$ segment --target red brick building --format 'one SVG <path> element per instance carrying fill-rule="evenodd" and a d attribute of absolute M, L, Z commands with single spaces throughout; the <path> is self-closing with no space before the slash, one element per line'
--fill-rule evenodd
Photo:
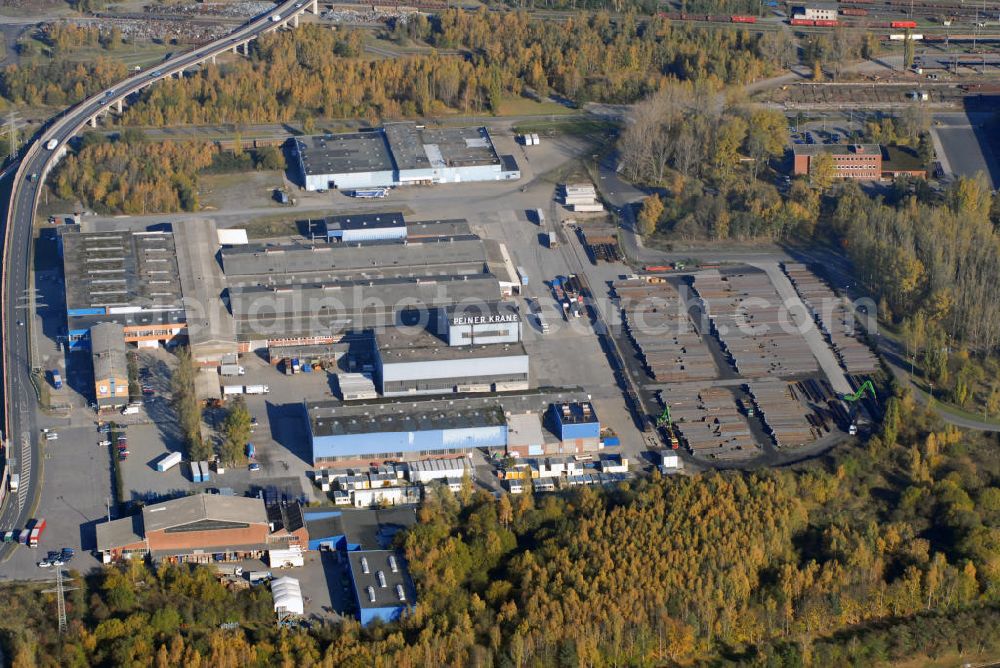
<path fill-rule="evenodd" d="M 293 545 L 308 547 L 308 535 L 300 508 L 295 504 L 267 509 L 262 499 L 208 494 L 198 494 L 144 507 L 141 514 L 98 525 L 96 530 L 98 547 L 107 562 L 148 555 L 157 561 L 207 563 L 213 561 L 230 561 L 248 558 L 261 558 L 269 549 L 285 549 Z"/>
<path fill-rule="evenodd" d="M 794 160 L 793 175 L 808 175 L 812 171 L 816 158 L 824 153 L 833 156 L 836 177 L 863 180 L 879 180 L 882 176 L 882 148 L 877 144 L 798 144 L 793 147 Z"/>

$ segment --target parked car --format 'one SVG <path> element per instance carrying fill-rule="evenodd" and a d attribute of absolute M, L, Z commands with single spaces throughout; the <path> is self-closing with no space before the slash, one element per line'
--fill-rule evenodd
<path fill-rule="evenodd" d="M 73 548 L 68 547 L 64 547 L 61 551 L 61 557 L 64 562 L 67 563 L 75 556 L 75 552 Z"/>
<path fill-rule="evenodd" d="M 102 447 L 106 447 L 111 445 L 111 444 L 110 440 L 105 439 L 98 442 L 98 445 Z"/>
<path fill-rule="evenodd" d="M 39 568 L 49 568 L 53 565 L 46 559 L 44 559 L 36 563 Z"/>
<path fill-rule="evenodd" d="M 248 468 L 250 472 L 255 472 L 260 471 L 261 468 L 259 463 L 253 462 L 254 463 L 250 463 Z"/>

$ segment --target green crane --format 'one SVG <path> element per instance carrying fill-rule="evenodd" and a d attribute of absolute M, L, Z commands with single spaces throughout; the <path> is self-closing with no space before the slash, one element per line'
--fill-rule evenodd
<path fill-rule="evenodd" d="M 869 378 L 854 393 L 841 395 L 841 399 L 850 404 L 848 433 L 853 436 L 858 434 L 858 427 L 856 421 L 856 417 L 859 406 L 858 402 L 865 396 L 866 391 L 869 392 L 872 398 L 877 400 L 877 398 L 874 386 Z"/>
<path fill-rule="evenodd" d="M 876 392 L 871 380 L 869 378 L 861 385 L 857 391 L 852 394 L 845 394 L 841 397 L 843 400 L 851 403 L 856 402 L 865 396 L 866 390 L 870 392 L 872 398 L 877 400 Z"/>
<path fill-rule="evenodd" d="M 669 429 L 672 425 L 671 414 L 670 410 L 669 405 L 665 405 L 664 409 L 660 416 L 657 418 L 656 423 L 657 427 L 667 426 Z"/>

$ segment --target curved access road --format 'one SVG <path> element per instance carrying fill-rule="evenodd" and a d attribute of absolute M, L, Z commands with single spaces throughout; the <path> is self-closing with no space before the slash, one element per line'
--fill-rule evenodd
<path fill-rule="evenodd" d="M 134 75 L 70 108 L 58 117 L 24 153 L 15 173 L 5 221 L 2 263 L 2 296 L 0 302 L 2 330 L 3 429 L 6 448 L 5 459 L 9 472 L 20 473 L 21 487 L 17 493 L 6 494 L 0 514 L 0 530 L 23 528 L 28 522 L 41 485 L 38 472 L 40 458 L 36 395 L 32 384 L 31 315 L 28 311 L 31 268 L 33 225 L 38 198 L 46 175 L 64 153 L 66 143 L 88 125 L 95 125 L 99 116 L 121 106 L 128 98 L 160 80 L 173 76 L 182 76 L 185 69 L 195 67 L 224 53 L 246 51 L 248 43 L 266 32 L 298 25 L 299 17 L 307 11 L 318 12 L 318 0 L 286 0 L 265 14 L 249 22 L 225 37 L 165 61 L 152 71 Z M 9 546 L 0 547 L 0 558 L 5 557 Z"/>

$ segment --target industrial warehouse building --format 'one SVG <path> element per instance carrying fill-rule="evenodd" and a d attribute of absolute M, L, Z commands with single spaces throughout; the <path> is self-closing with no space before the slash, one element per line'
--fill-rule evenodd
<path fill-rule="evenodd" d="M 59 247 L 63 262 L 67 313 L 67 346 L 71 349 L 89 349 L 91 328 L 103 322 L 122 325 L 125 342 L 144 348 L 187 341 L 196 360 L 206 364 L 218 363 L 223 355 L 237 352 L 235 328 L 221 297 L 225 286 L 224 276 L 215 259 L 217 232 L 212 221 L 191 220 L 172 224 L 172 231 L 82 233 L 75 227 L 63 229 L 59 237 Z M 186 307 L 186 303 L 194 304 L 193 315 Z"/>
<path fill-rule="evenodd" d="M 415 600 L 414 590 L 401 556 L 393 550 L 369 550 L 347 552 L 349 568 L 360 621 L 363 627 L 377 620 L 385 622 L 395 621 Z"/>
<path fill-rule="evenodd" d="M 198 494 L 143 507 L 140 514 L 96 525 L 97 548 L 107 563 L 121 559 L 149 555 L 154 561 L 204 563 L 252 558 L 260 559 L 267 551 L 308 545 L 309 539 L 301 511 L 297 505 L 266 507 L 263 499 L 209 494 Z"/>
<path fill-rule="evenodd" d="M 416 332 L 394 328 L 378 332 L 376 336 L 376 353 L 375 376 L 380 393 L 385 397 L 412 395 L 523 390 L 529 387 L 529 358 L 521 342 L 477 345 L 451 346 L 433 334 L 422 330 Z"/>
<path fill-rule="evenodd" d="M 332 467 L 366 465 L 371 462 L 415 460 L 468 454 L 474 448 L 503 448 L 506 442 L 506 430 L 503 412 L 498 404 L 471 405 L 466 402 L 366 402 L 349 405 L 332 404 L 326 402 L 307 404 L 313 465 L 317 467 Z"/>
<path fill-rule="evenodd" d="M 321 191 L 329 189 L 358 189 L 418 184 L 513 180 L 520 178 L 520 173 L 512 156 L 498 156 L 486 127 L 429 129 L 411 122 L 401 122 L 368 131 L 305 137 L 296 140 L 295 152 L 305 188 L 310 191 Z"/>
<path fill-rule="evenodd" d="M 337 401 L 306 402 L 313 465 L 318 468 L 365 466 L 387 462 L 410 462 L 468 456 L 474 448 L 482 448 L 493 454 L 511 453 L 520 456 L 543 454 L 578 454 L 599 450 L 600 424 L 585 394 L 578 388 L 539 388 L 490 396 L 460 396 L 452 398 L 415 397 L 410 400 L 378 400 L 344 403 Z M 518 450 L 508 451 L 508 438 L 512 428 L 529 442 L 518 440 Z M 564 416 L 564 405 L 570 417 Z M 529 426 L 532 420 L 538 428 Z"/>
<path fill-rule="evenodd" d="M 322 221 L 324 235 L 328 241 L 337 241 L 347 244 L 370 241 L 403 240 L 407 239 L 407 227 L 403 215 L 399 213 L 379 213 L 375 214 L 359 214 L 328 217 Z"/>
<path fill-rule="evenodd" d="M 70 349 L 86 349 L 90 347 L 89 334 L 92 327 L 103 322 L 117 323 L 122 326 L 125 340 L 141 347 L 153 347 L 171 342 L 186 333 L 186 315 L 183 303 L 173 235 L 169 232 L 116 232 L 82 233 L 74 226 L 63 230 L 59 237 L 59 245 L 64 267 L 67 316 L 67 344 Z"/>
<path fill-rule="evenodd" d="M 375 329 L 418 321 L 440 308 L 461 301 L 492 301 L 500 294 L 496 277 L 486 274 L 464 276 L 414 277 L 340 281 L 332 283 L 309 283 L 292 286 L 269 287 L 265 285 L 228 288 L 228 296 L 243 352 L 275 345 L 318 345 L 339 341 L 346 332 Z"/>
<path fill-rule="evenodd" d="M 99 409 L 124 407 L 129 401 L 128 359 L 123 327 L 117 323 L 105 322 L 93 326 L 90 331 L 90 341 L 94 378 L 94 397 Z"/>
<path fill-rule="evenodd" d="M 279 357 L 281 347 L 328 345 L 338 342 L 347 333 L 426 321 L 440 308 L 462 302 L 481 303 L 497 300 L 501 293 L 497 279 L 487 272 L 486 248 L 464 220 L 407 222 L 399 212 L 361 216 L 335 216 L 310 224 L 312 240 L 237 245 L 221 249 L 221 257 L 228 284 L 226 296 L 243 353 L 268 346 Z"/>

